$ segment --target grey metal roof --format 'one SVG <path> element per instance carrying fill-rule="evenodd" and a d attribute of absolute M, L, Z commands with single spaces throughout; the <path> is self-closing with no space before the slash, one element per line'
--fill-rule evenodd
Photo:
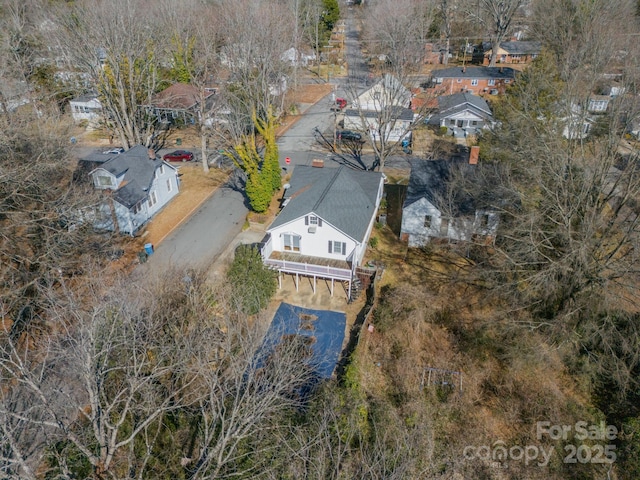
<path fill-rule="evenodd" d="M 165 163 L 156 155 L 154 159 L 149 159 L 149 151 L 145 146 L 137 145 L 123 153 L 110 155 L 100 154 L 93 154 L 82 160 L 99 163 L 95 167 L 104 169 L 118 177 L 124 174 L 121 186 L 113 193 L 114 199 L 126 207 L 131 208 L 148 196 L 148 192 L 154 178 L 154 174 L 157 168 L 164 164 L 168 168 L 175 168 Z M 100 158 L 106 158 L 106 161 L 98 162 Z"/>
<path fill-rule="evenodd" d="M 489 79 L 515 79 L 515 70 L 508 67 L 493 67 L 475 66 L 473 67 L 455 67 L 436 70 L 432 71 L 432 78 L 466 78 Z"/>
<path fill-rule="evenodd" d="M 377 196 L 382 176 L 379 172 L 356 171 L 343 166 L 338 168 L 318 168 L 307 166 L 296 166 L 291 177 L 290 186 L 285 195 L 289 200 L 269 228 L 273 229 L 309 214 L 314 214 L 355 240 L 362 242 L 372 218 L 375 214 Z"/>

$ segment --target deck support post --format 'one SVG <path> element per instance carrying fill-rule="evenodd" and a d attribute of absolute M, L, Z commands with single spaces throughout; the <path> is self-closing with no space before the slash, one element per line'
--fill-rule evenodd
<path fill-rule="evenodd" d="M 352 279 L 349 279 L 348 283 L 347 300 L 351 300 L 350 295 L 351 295 L 351 291 Z"/>
<path fill-rule="evenodd" d="M 316 291 L 316 278 L 317 278 L 314 274 L 313 279 L 313 292 L 315 295 Z"/>
<path fill-rule="evenodd" d="M 333 297 L 334 289 L 334 278 L 331 278 L 331 297 Z"/>
<path fill-rule="evenodd" d="M 278 273 L 278 281 L 279 289 L 283 288 L 282 287 L 282 274 L 279 270 Z"/>
<path fill-rule="evenodd" d="M 297 272 L 296 274 L 295 280 L 296 288 L 296 292 L 300 291 L 299 290 L 299 276 Z"/>

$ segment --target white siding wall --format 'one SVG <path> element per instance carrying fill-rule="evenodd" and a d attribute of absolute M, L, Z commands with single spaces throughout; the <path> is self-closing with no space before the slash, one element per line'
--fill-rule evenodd
<path fill-rule="evenodd" d="M 321 226 L 316 226 L 316 233 L 309 233 L 309 229 L 311 225 L 305 225 L 305 220 L 303 216 L 301 218 L 271 230 L 270 229 L 272 246 L 273 251 L 285 252 L 283 234 L 296 234 L 301 236 L 300 247 L 300 254 L 325 258 L 346 260 L 352 256 L 356 247 L 356 242 L 351 238 L 335 229 L 333 226 L 323 221 Z M 328 240 L 346 243 L 345 255 L 333 252 L 330 254 L 328 250 Z"/>
<path fill-rule="evenodd" d="M 496 235 L 499 220 L 499 216 L 496 212 L 488 211 L 477 211 L 473 217 L 460 217 L 450 218 L 446 231 L 442 230 L 445 218 L 440 211 L 424 198 L 415 202 L 403 210 L 401 236 L 408 233 L 408 242 L 410 247 L 419 247 L 429 242 L 431 238 L 448 238 L 454 240 L 469 241 L 474 233 L 482 235 Z M 430 227 L 425 227 L 425 220 L 427 216 L 431 217 Z M 482 224 L 484 215 L 489 216 L 486 225 Z"/>
<path fill-rule="evenodd" d="M 160 168 L 156 169 L 156 177 L 153 181 L 149 191 L 149 200 L 154 192 L 157 200 L 152 207 L 148 199 L 146 203 L 147 211 L 147 218 L 150 218 L 167 204 L 178 192 L 178 181 L 177 172 L 174 168 L 167 164 L 163 164 L 162 173 Z M 171 188 L 169 189 L 166 182 L 170 183 Z"/>

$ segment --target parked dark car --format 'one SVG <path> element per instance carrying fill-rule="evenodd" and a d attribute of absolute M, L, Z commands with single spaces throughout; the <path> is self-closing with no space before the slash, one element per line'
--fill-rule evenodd
<path fill-rule="evenodd" d="M 163 160 L 171 162 L 185 162 L 194 160 L 194 155 L 192 152 L 184 150 L 177 150 L 173 152 L 168 153 L 163 156 Z"/>
<path fill-rule="evenodd" d="M 362 141 L 362 136 L 360 133 L 347 130 L 342 130 L 337 133 L 337 136 L 339 140 L 348 141 Z"/>

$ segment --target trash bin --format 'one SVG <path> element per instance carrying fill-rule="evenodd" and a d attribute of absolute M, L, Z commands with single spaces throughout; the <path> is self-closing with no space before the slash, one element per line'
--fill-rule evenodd
<path fill-rule="evenodd" d="M 182 145 L 182 138 L 176 138 L 176 145 L 178 146 Z"/>
<path fill-rule="evenodd" d="M 142 251 L 138 253 L 139 262 L 141 263 L 145 263 L 147 260 L 148 256 L 146 252 L 144 251 Z"/>
<path fill-rule="evenodd" d="M 149 243 L 148 243 L 144 245 L 145 254 L 150 255 L 152 254 L 154 250 L 153 248 L 153 244 Z"/>

